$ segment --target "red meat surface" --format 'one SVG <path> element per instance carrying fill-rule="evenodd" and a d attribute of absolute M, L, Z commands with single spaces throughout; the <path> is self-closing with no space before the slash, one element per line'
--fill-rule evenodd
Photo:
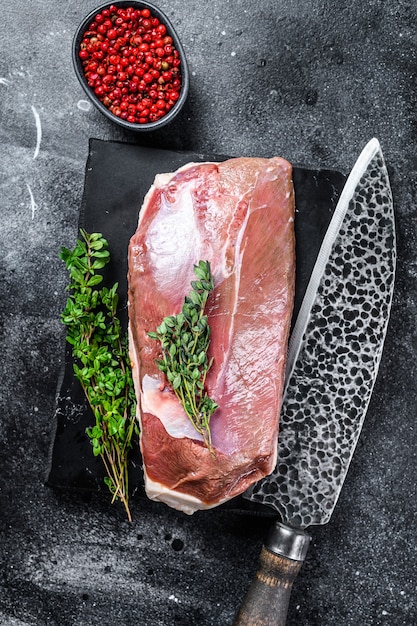
<path fill-rule="evenodd" d="M 145 486 L 148 496 L 188 513 L 216 506 L 245 491 L 250 485 L 271 472 L 276 464 L 278 426 L 283 390 L 287 345 L 293 305 L 295 281 L 294 198 L 291 164 L 279 157 L 269 159 L 244 157 L 217 163 L 188 164 L 174 173 L 158 175 L 144 200 L 137 230 L 129 244 L 129 338 L 141 433 L 140 443 L 144 466 Z M 207 392 L 219 405 L 210 422 L 214 456 L 210 452 L 188 418 L 154 361 L 160 357 L 159 343 L 146 334 L 155 330 L 165 316 L 178 314 L 195 278 L 192 267 L 200 260 L 210 261 L 215 288 L 206 307 L 211 331 L 209 356 L 215 359 L 206 381 Z"/>

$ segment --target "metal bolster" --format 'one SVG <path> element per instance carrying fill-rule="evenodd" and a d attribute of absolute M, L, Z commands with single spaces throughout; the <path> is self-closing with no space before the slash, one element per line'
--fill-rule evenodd
<path fill-rule="evenodd" d="M 296 561 L 304 561 L 307 553 L 310 542 L 310 536 L 304 530 L 290 527 L 280 522 L 276 522 L 272 527 L 265 545 L 267 549 L 274 553 Z"/>

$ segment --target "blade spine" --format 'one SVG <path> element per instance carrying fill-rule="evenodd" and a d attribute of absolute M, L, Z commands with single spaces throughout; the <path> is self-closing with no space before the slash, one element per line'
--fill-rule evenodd
<path fill-rule="evenodd" d="M 381 150 L 378 139 L 372 138 L 365 146 L 356 161 L 345 184 L 319 251 L 295 324 L 288 345 L 285 384 L 283 398 L 285 398 L 290 378 L 295 366 L 312 307 L 316 298 L 317 292 L 330 255 L 333 244 L 336 239 L 344 220 L 349 204 L 362 175 L 366 170 L 369 163 L 377 152 Z"/>

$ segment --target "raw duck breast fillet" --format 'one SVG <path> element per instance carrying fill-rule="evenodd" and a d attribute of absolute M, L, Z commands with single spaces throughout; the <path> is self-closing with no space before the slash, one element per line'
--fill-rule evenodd
<path fill-rule="evenodd" d="M 140 443 L 144 466 L 145 486 L 148 497 L 188 513 L 216 506 L 242 493 L 252 484 L 271 472 L 276 464 L 278 426 L 283 390 L 287 346 L 295 288 L 294 196 L 291 165 L 281 157 L 268 158 L 234 158 L 221 163 L 187 164 L 174 173 L 158 175 L 146 196 L 140 214 L 138 227 L 129 244 L 129 344 L 141 432 Z M 209 356 L 215 358 L 206 380 L 207 394 L 220 405 L 210 419 L 214 457 L 210 452 L 188 418 L 154 361 L 161 356 L 159 342 L 146 334 L 156 329 L 165 316 L 178 314 L 195 278 L 193 267 L 199 260 L 210 261 L 215 287 L 206 306 L 211 333 Z"/>

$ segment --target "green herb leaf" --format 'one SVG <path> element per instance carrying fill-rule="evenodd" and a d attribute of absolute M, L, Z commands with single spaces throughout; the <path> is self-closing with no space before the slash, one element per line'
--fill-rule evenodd
<path fill-rule="evenodd" d="M 204 442 L 214 457 L 209 422 L 214 411 L 218 408 L 218 404 L 209 398 L 205 390 L 205 382 L 207 374 L 212 365 L 213 359 L 208 360 L 207 354 L 210 343 L 210 329 L 207 316 L 204 312 L 209 295 L 214 289 L 214 285 L 209 262 L 200 260 L 198 264 L 194 266 L 194 272 L 197 280 L 191 282 L 191 290 L 189 295 L 185 297 L 181 312 L 174 316 L 165 317 L 155 331 L 148 332 L 149 337 L 160 342 L 162 357 L 156 361 L 158 367 L 166 376 L 168 382 L 178 398 L 195 429 L 203 436 Z"/>
<path fill-rule="evenodd" d="M 74 249 L 61 248 L 59 255 L 66 265 L 71 280 L 67 289 L 71 294 L 60 317 L 67 330 L 67 341 L 71 345 L 74 359 L 74 374 L 81 384 L 95 418 L 95 425 L 87 428 L 86 433 L 91 442 L 93 455 L 102 459 L 107 475 L 104 480 L 112 496 L 112 501 L 121 500 L 130 521 L 128 477 L 128 456 L 134 436 L 139 434 L 136 418 L 136 401 L 127 346 L 127 337 L 122 334 L 120 322 L 117 316 L 118 294 L 118 283 L 109 287 L 93 288 L 103 282 L 103 276 L 95 272 L 104 268 L 110 259 L 107 240 L 99 233 L 89 234 L 81 229 L 79 238 Z"/>

